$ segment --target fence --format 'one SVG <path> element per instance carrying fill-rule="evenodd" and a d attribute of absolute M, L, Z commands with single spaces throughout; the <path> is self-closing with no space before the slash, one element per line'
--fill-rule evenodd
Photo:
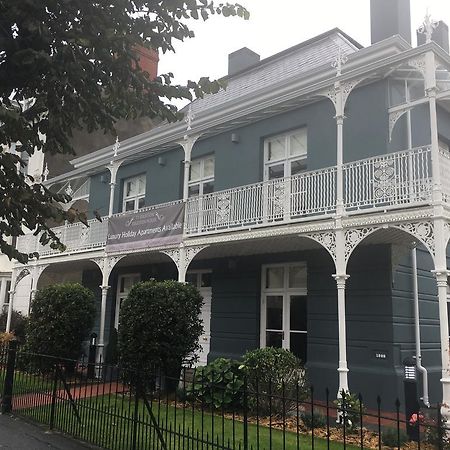
<path fill-rule="evenodd" d="M 366 410 L 361 396 L 346 395 L 338 402 L 331 401 L 335 393 L 324 391 L 322 401 L 317 400 L 316 392 L 295 381 L 279 384 L 261 379 L 242 379 L 231 373 L 182 369 L 180 376 L 170 377 L 159 371 L 135 372 L 102 363 L 91 366 L 84 360 L 78 361 L 56 359 L 48 356 L 18 351 L 13 346 L 0 352 L 0 386 L 2 395 L 2 411 L 27 418 L 101 447 L 109 449 L 182 450 L 268 450 L 313 449 L 322 450 L 375 448 L 448 448 L 447 431 L 441 418 L 439 405 L 434 409 L 405 418 L 398 401 L 393 405 L 384 404 L 379 397 L 375 411 Z M 394 406 L 394 413 L 382 413 L 390 406 Z"/>

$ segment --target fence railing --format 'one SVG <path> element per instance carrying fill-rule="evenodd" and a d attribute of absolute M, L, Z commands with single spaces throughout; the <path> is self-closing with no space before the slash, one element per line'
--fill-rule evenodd
<path fill-rule="evenodd" d="M 263 227 L 307 220 L 320 216 L 334 213 L 336 209 L 336 193 L 337 171 L 335 167 L 298 174 L 291 177 L 272 180 L 234 188 L 190 198 L 186 201 L 184 230 L 185 236 L 195 236 L 248 228 Z M 370 209 L 400 208 L 429 203 L 432 199 L 432 168 L 430 147 L 422 147 L 414 149 L 370 158 L 343 164 L 344 206 L 347 212 L 356 213 Z M 66 246 L 68 252 L 104 248 L 107 239 L 108 219 L 106 216 L 101 222 L 95 219 L 89 221 L 89 228 L 78 222 L 53 229 Z M 29 234 L 18 238 L 19 250 L 31 253 L 37 251 L 44 256 L 59 252 L 39 244 L 39 237 Z M 450 202 L 450 153 L 441 149 L 440 158 L 440 166 L 444 201 Z M 148 207 L 143 210 L 153 210 L 166 206 L 182 202 L 182 200 Z M 134 214 L 132 212 L 118 214 Z"/>
<path fill-rule="evenodd" d="M 330 449 L 433 448 L 448 448 L 448 431 L 440 414 L 440 405 L 425 412 L 418 411 L 409 417 L 404 415 L 400 402 L 384 402 L 377 396 L 373 410 L 364 407 L 364 398 L 342 393 L 340 402 L 333 401 L 334 395 L 328 391 L 317 392 L 294 379 L 278 384 L 270 380 L 245 377 L 239 380 L 234 374 L 218 372 L 206 375 L 199 369 L 182 369 L 180 375 L 170 376 L 159 370 L 140 373 L 101 363 L 93 364 L 89 369 L 87 361 L 64 360 L 10 349 L 0 352 L 0 388 L 3 411 L 24 417 L 106 449 L 223 450 L 269 450 Z"/>

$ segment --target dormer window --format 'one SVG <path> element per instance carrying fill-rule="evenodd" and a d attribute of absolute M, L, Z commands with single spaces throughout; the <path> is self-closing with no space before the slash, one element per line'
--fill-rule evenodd
<path fill-rule="evenodd" d="M 123 199 L 122 212 L 137 210 L 144 207 L 145 205 L 146 179 L 145 175 L 141 175 L 130 178 L 124 180 L 123 193 Z"/>
<path fill-rule="evenodd" d="M 265 155 L 264 180 L 269 180 L 278 178 L 289 177 L 307 170 L 307 129 L 303 128 L 293 132 L 277 136 L 270 138 L 265 141 L 264 150 Z"/>
<path fill-rule="evenodd" d="M 201 196 L 210 193 L 214 191 L 214 183 L 215 163 L 214 156 L 210 156 L 196 159 L 191 162 L 189 176 L 189 197 Z"/>

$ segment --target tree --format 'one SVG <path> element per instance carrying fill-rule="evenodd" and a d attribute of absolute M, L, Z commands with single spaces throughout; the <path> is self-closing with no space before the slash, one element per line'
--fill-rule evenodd
<path fill-rule="evenodd" d="M 37 291 L 36 296 L 32 303 L 27 326 L 26 339 L 26 348 L 29 352 L 48 355 L 60 358 L 77 359 L 80 353 L 82 343 L 93 326 L 96 311 L 94 294 L 88 289 L 76 283 L 66 283 L 64 284 L 56 284 Z"/>
<path fill-rule="evenodd" d="M 66 195 L 58 195 L 52 192 L 38 180 L 34 180 L 16 168 L 25 165 L 20 155 L 5 152 L 12 145 L 20 141 L 22 154 L 32 155 L 37 149 L 50 153 L 73 153 L 70 138 L 74 129 L 85 129 L 89 132 L 98 129 L 113 133 L 113 124 L 120 118 L 131 119 L 139 116 L 158 117 L 170 121 L 179 120 L 179 112 L 169 101 L 173 99 L 191 99 L 209 92 L 217 92 L 223 84 L 203 78 L 196 82 L 189 81 L 186 86 L 171 84 L 173 75 L 169 73 L 152 80 L 140 68 L 135 50 L 139 45 L 162 52 L 174 51 L 173 42 L 195 36 L 185 21 L 192 19 L 207 19 L 212 13 L 248 18 L 248 12 L 240 5 L 222 4 L 216 5 L 211 0 L 92 0 L 1 0 L 0 5 L 0 251 L 23 262 L 38 255 L 20 254 L 8 241 L 8 237 L 22 235 L 24 226 L 39 235 L 41 243 L 62 249 L 63 245 L 47 225 L 48 221 L 86 220 L 85 215 L 74 210 L 63 211 L 58 202 L 66 203 L 71 199 Z"/>
<path fill-rule="evenodd" d="M 163 373 L 172 378 L 178 377 L 182 363 L 189 363 L 196 359 L 195 353 L 200 347 L 198 341 L 203 329 L 200 314 L 203 301 L 201 295 L 194 286 L 170 280 L 159 282 L 152 280 L 134 285 L 128 296 L 123 302 L 120 313 L 119 334 L 119 355 L 120 365 L 129 373 L 139 372 L 144 375 L 143 379 L 149 380 L 155 371 L 161 369 Z"/>

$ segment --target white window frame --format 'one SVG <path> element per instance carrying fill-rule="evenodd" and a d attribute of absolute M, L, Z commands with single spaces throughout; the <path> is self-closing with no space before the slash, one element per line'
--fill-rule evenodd
<path fill-rule="evenodd" d="M 291 137 L 301 132 L 305 134 L 306 142 L 306 147 L 308 146 L 307 137 L 307 127 L 303 127 L 293 131 L 269 137 L 265 139 L 264 144 L 264 181 L 269 181 L 269 171 L 270 167 L 282 164 L 284 165 L 284 178 L 291 177 L 291 171 L 292 163 L 298 161 L 307 162 L 307 158 L 308 152 L 298 155 L 290 156 L 291 144 Z M 284 150 L 285 148 L 284 156 L 278 159 L 269 161 L 269 146 L 270 142 L 276 139 L 284 139 Z"/>
<path fill-rule="evenodd" d="M 127 178 L 123 180 L 123 184 L 122 207 L 122 212 L 128 212 L 135 211 L 139 209 L 139 200 L 144 199 L 145 202 L 146 192 L 146 174 L 141 174 L 131 177 Z M 133 180 L 137 180 L 142 179 L 144 180 L 144 188 L 143 192 L 139 192 L 134 195 L 126 196 L 126 184 Z M 134 209 L 126 211 L 126 204 L 131 201 L 134 201 Z"/>
<path fill-rule="evenodd" d="M 199 187 L 199 193 L 194 195 L 189 195 L 189 197 L 195 197 L 204 195 L 204 185 L 208 183 L 213 182 L 214 184 L 215 178 L 215 156 L 212 154 L 211 154 L 198 158 L 196 158 L 191 161 L 191 169 L 193 163 L 200 163 L 200 177 L 192 181 L 191 176 L 192 172 L 189 170 L 188 191 L 189 191 L 191 187 L 198 185 Z M 214 166 L 213 174 L 205 177 L 205 162 L 212 159 Z"/>
<path fill-rule="evenodd" d="M 203 289 L 210 289 L 213 287 L 211 286 L 201 286 L 202 280 L 202 275 L 207 274 L 212 274 L 212 270 L 210 269 L 197 269 L 195 270 L 189 270 L 187 271 L 187 275 L 195 275 L 196 279 L 194 286 L 200 291 Z"/>
<path fill-rule="evenodd" d="M 116 297 L 116 301 L 114 321 L 114 327 L 118 330 L 121 305 L 122 301 L 125 299 L 129 292 L 120 292 L 120 287 L 122 279 L 127 278 L 138 278 L 140 283 L 142 279 L 141 273 L 127 273 L 118 276 L 117 282 Z"/>
<path fill-rule="evenodd" d="M 290 332 L 308 335 L 308 330 L 300 331 L 290 330 L 290 297 L 295 295 L 308 297 L 307 286 L 303 288 L 289 288 L 289 268 L 295 266 L 304 265 L 307 271 L 307 264 L 303 261 L 296 262 L 271 264 L 262 265 L 261 288 L 260 332 L 260 348 L 266 348 L 266 332 L 271 330 L 266 328 L 267 314 L 267 296 L 283 296 L 283 316 L 282 320 L 283 330 L 282 348 L 290 350 Z M 278 267 L 283 267 L 284 271 L 283 288 L 266 288 L 266 274 L 268 268 L 275 268 Z"/>

